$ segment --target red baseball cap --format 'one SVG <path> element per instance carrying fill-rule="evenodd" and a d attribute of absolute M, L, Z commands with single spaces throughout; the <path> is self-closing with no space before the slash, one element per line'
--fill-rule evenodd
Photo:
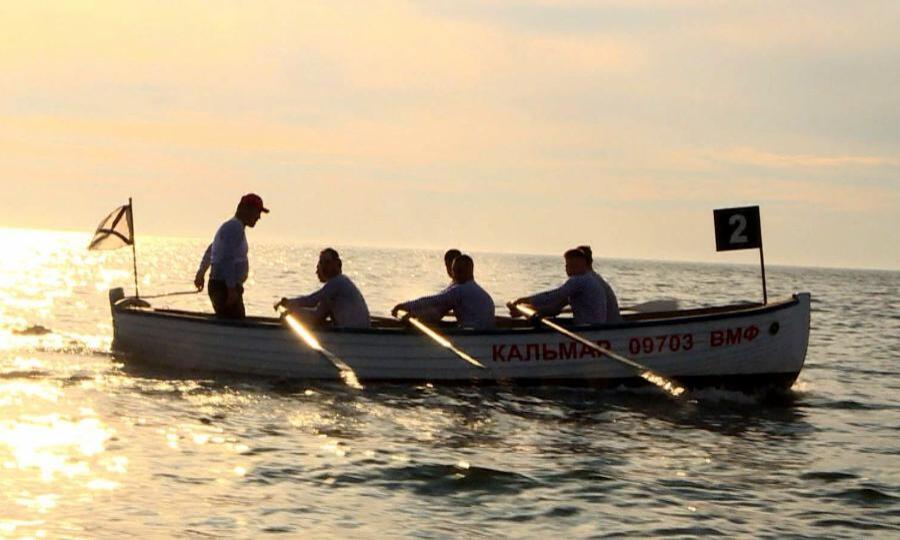
<path fill-rule="evenodd" d="M 269 213 L 269 209 L 265 208 L 262 201 L 261 197 L 254 193 L 250 193 L 243 196 L 240 201 L 239 205 L 252 207 L 258 209 L 262 212 Z"/>

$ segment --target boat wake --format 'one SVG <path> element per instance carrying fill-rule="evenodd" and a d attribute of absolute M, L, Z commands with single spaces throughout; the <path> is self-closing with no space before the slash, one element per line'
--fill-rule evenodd
<path fill-rule="evenodd" d="M 765 404 L 792 403 L 798 396 L 794 390 L 774 389 L 760 389 L 752 392 L 711 387 L 710 388 L 690 389 L 683 395 L 685 402 L 706 405 L 754 405 Z M 645 397 L 658 396 L 661 401 L 667 400 L 667 396 L 657 388 L 649 385 L 638 386 L 621 385 L 600 391 L 611 396 L 626 396 L 631 395 Z"/>
<path fill-rule="evenodd" d="M 704 404 L 719 404 L 717 403 L 744 405 L 754 405 L 766 399 L 766 394 L 762 393 L 756 393 L 750 394 L 738 391 L 729 390 L 714 388 L 706 388 L 690 391 L 689 398 Z"/>

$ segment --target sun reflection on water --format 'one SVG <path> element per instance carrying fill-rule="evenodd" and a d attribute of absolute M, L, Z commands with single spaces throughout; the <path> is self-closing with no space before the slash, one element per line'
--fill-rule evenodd
<path fill-rule="evenodd" d="M 111 437 L 111 433 L 97 418 L 84 418 L 72 421 L 55 413 L 44 416 L 21 416 L 14 421 L 5 420 L 0 423 L 0 456 L 6 469 L 16 468 L 21 470 L 32 469 L 39 471 L 41 479 L 46 482 L 52 482 L 60 476 L 72 478 L 91 474 L 90 464 L 84 459 L 95 456 L 103 451 L 105 442 Z"/>
<path fill-rule="evenodd" d="M 802 405 L 771 406 L 731 395 L 688 414 L 670 411 L 670 402 L 639 393 L 549 389 L 481 389 L 379 385 L 360 395 L 324 383 L 304 390 L 291 383 L 147 372 L 107 354 L 112 333 L 106 289 L 132 284 L 130 252 L 85 253 L 86 235 L 0 230 L 5 255 L 0 260 L 0 491 L 5 497 L 0 520 L 0 537 L 174 536 L 187 530 L 215 537 L 260 535 L 264 526 L 292 537 L 342 521 L 362 537 L 384 522 L 395 532 L 415 521 L 424 535 L 496 534 L 535 536 L 557 522 L 586 537 L 596 522 L 617 523 L 644 510 L 675 525 L 720 527 L 723 535 L 746 536 L 787 503 L 796 515 L 811 508 L 856 518 L 845 499 L 837 500 L 838 482 L 895 485 L 883 451 L 891 448 L 890 417 L 893 394 L 854 397 L 872 409 L 820 408 L 829 396 L 871 389 L 871 377 L 855 379 L 852 369 L 838 383 L 821 369 L 826 361 L 837 361 L 820 342 L 814 364 L 793 389 Z M 439 254 L 347 249 L 348 268 L 376 311 L 443 286 Z M 623 297 L 639 301 L 687 285 L 681 299 L 688 303 L 726 301 L 756 288 L 732 289 L 734 273 L 683 267 L 621 264 L 610 274 L 624 286 Z M 248 285 L 248 308 L 271 315 L 269 297 L 317 286 L 308 268 L 285 269 L 299 261 L 313 260 L 319 249 L 254 243 L 254 269 L 260 279 Z M 182 289 L 188 285 L 207 241 L 147 240 L 138 249 L 144 294 Z M 560 268 L 536 258 L 479 255 L 480 282 L 500 299 L 556 284 Z M 858 508 L 864 525 L 894 510 L 895 500 L 888 495 Z M 797 475 L 813 467 L 853 472 L 821 488 Z M 209 310 L 208 299 L 205 294 L 171 298 L 170 308 Z M 871 354 L 890 364 L 893 348 L 873 331 L 863 337 L 881 347 Z M 845 421 L 862 415 L 872 418 L 873 428 L 852 432 Z M 727 519 L 715 518 L 725 493 L 732 501 Z M 431 524 L 464 523 L 474 528 L 435 531 Z M 856 281 L 835 273 L 834 294 Z M 402 280 L 389 271 L 393 264 L 411 269 Z M 711 500 L 696 500 L 704 484 L 713 486 Z M 785 502 L 784 489 L 806 495 Z M 877 290 L 896 290 L 896 277 Z M 834 448 L 853 446 L 857 450 L 835 454 Z M 794 519 L 789 529 L 811 522 Z M 630 533 L 649 533 L 649 524 Z"/>
<path fill-rule="evenodd" d="M 0 351 L 16 350 L 70 352 L 108 350 L 110 342 L 109 328 L 97 328 L 95 320 L 85 315 L 105 301 L 105 295 L 97 293 L 110 287 L 112 283 L 128 282 L 127 254 L 115 252 L 86 252 L 87 234 L 30 230 L 0 229 L 0 242 L 4 247 L 4 255 L 0 260 Z"/>
<path fill-rule="evenodd" d="M 66 402 L 65 388 L 60 381 L 13 379 L 0 381 L 0 469 L 0 487 L 13 504 L 4 510 L 4 516 L 0 521 L 0 534 L 38 537 L 46 524 L 43 519 L 68 503 L 77 503 L 91 498 L 90 493 L 119 489 L 119 479 L 127 473 L 129 461 L 125 456 L 109 455 L 107 445 L 116 434 L 92 408 L 84 405 L 73 406 Z M 34 359 L 18 358 L 5 362 L 4 368 L 32 369 L 42 367 L 42 363 Z"/>
<path fill-rule="evenodd" d="M 0 329 L 0 351 L 3 351 L 11 349 L 13 345 L 13 337 L 12 333 L 8 330 L 4 329 Z"/>

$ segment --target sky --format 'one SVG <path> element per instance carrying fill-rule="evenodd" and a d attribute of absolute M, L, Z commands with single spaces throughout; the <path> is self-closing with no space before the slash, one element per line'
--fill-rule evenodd
<path fill-rule="evenodd" d="M 91 231 L 104 215 L 133 196 L 137 234 L 211 237 L 244 192 L 259 192 L 271 210 L 249 236 L 322 245 L 382 246 L 557 254 L 574 245 L 590 243 L 598 257 L 747 262 L 759 259 L 753 251 L 715 254 L 712 209 L 760 204 L 767 264 L 900 269 L 900 1 L 535 0 L 301 1 L 30 0 L 0 4 L 0 226 Z"/>

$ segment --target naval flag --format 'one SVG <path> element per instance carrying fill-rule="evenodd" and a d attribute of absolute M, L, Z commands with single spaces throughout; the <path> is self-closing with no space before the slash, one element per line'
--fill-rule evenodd
<path fill-rule="evenodd" d="M 124 205 L 117 208 L 101 221 L 88 247 L 88 250 L 113 250 L 125 246 L 134 244 L 132 208 L 130 201 L 129 204 Z"/>
<path fill-rule="evenodd" d="M 139 298 L 137 262 L 133 220 L 133 207 L 131 198 L 129 198 L 128 203 L 117 208 L 101 221 L 89 245 L 87 250 L 113 250 L 125 246 L 130 245 L 132 249 L 135 289 L 135 297 Z"/>

